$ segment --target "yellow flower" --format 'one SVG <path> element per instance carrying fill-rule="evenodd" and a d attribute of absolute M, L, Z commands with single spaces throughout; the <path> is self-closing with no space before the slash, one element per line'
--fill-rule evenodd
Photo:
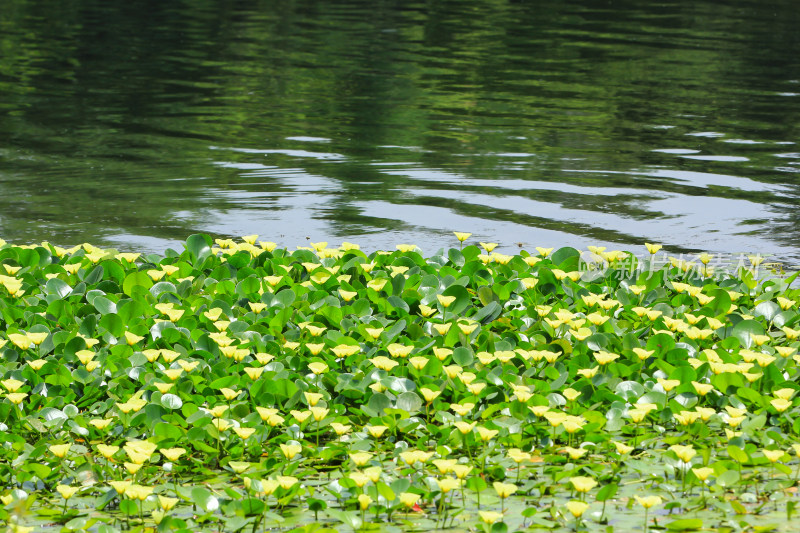
<path fill-rule="evenodd" d="M 302 446 L 299 444 L 280 444 L 280 448 L 282 453 L 286 459 L 291 460 L 299 454 L 302 450 Z"/>
<path fill-rule="evenodd" d="M 123 495 L 126 491 L 128 487 L 132 485 L 132 481 L 110 481 L 109 484 L 118 494 Z"/>
<path fill-rule="evenodd" d="M 426 366 L 428 362 L 428 358 L 420 356 L 416 356 L 409 359 L 409 361 L 414 368 L 418 370 L 422 370 Z"/>
<path fill-rule="evenodd" d="M 391 356 L 396 357 L 404 358 L 408 356 L 411 352 L 415 346 L 408 346 L 397 343 L 392 343 L 387 346 L 387 350 Z"/>
<path fill-rule="evenodd" d="M 348 356 L 353 355 L 361 350 L 360 346 L 352 345 L 341 344 L 336 346 L 331 350 L 336 355 L 337 359 L 340 359 Z"/>
<path fill-rule="evenodd" d="M 499 432 L 499 430 L 494 430 L 486 428 L 480 425 L 477 429 L 478 434 L 480 438 L 483 442 L 487 442 L 494 438 Z"/>
<path fill-rule="evenodd" d="M 178 498 L 173 498 L 161 495 L 158 495 L 158 499 L 160 507 L 164 511 L 169 511 L 175 507 L 179 500 Z"/>
<path fill-rule="evenodd" d="M 709 384 L 705 384 L 699 383 L 695 381 L 691 381 L 693 386 L 698 395 L 703 396 L 707 395 L 710 391 L 714 389 L 713 385 Z"/>
<path fill-rule="evenodd" d="M 446 296 L 439 294 L 437 294 L 437 299 L 441 305 L 445 308 L 448 308 L 454 301 L 455 303 L 456 297 L 454 296 Z"/>
<path fill-rule="evenodd" d="M 586 503 L 581 501 L 570 501 L 565 504 L 567 509 L 576 519 L 582 516 L 588 508 L 590 506 Z"/>
<path fill-rule="evenodd" d="M 460 374 L 463 370 L 461 366 L 457 365 L 449 365 L 442 368 L 448 378 L 453 379 Z"/>
<path fill-rule="evenodd" d="M 109 459 L 119 450 L 119 446 L 99 444 L 95 446 L 97 449 L 104 458 Z"/>
<path fill-rule="evenodd" d="M 335 433 L 339 436 L 343 435 L 347 433 L 352 429 L 352 425 L 347 425 L 336 422 L 333 422 L 329 425 L 334 429 Z"/>
<path fill-rule="evenodd" d="M 208 410 L 211 415 L 216 418 L 220 418 L 224 416 L 230 406 L 222 404 L 214 407 Z"/>
<path fill-rule="evenodd" d="M 8 334 L 8 339 L 16 346 L 22 350 L 26 350 L 29 349 L 32 343 L 31 339 L 25 335 L 14 333 L 10 333 L 12 334 Z"/>
<path fill-rule="evenodd" d="M 299 482 L 296 477 L 288 476 L 277 476 L 276 480 L 281 488 L 285 489 L 289 489 Z"/>
<path fill-rule="evenodd" d="M 238 391 L 228 388 L 221 388 L 220 391 L 222 393 L 224 398 L 228 401 L 232 401 L 236 399 L 238 397 L 239 393 Z"/>
<path fill-rule="evenodd" d="M 793 329 L 787 326 L 784 326 L 780 329 L 782 329 L 786 336 L 787 340 L 794 340 L 798 338 L 800 338 L 800 329 Z"/>
<path fill-rule="evenodd" d="M 479 395 L 482 390 L 486 387 L 486 383 L 472 383 L 467 385 L 467 388 L 471 394 L 475 395 Z"/>
<path fill-rule="evenodd" d="M 570 401 L 573 401 L 579 397 L 581 393 L 571 388 L 567 388 L 562 393 L 565 398 Z"/>
<path fill-rule="evenodd" d="M 402 492 L 399 496 L 399 500 L 405 507 L 410 508 L 414 507 L 419 499 L 420 499 L 420 495 L 406 492 Z"/>
<path fill-rule="evenodd" d="M 328 365 L 324 363 L 320 362 L 313 362 L 308 365 L 309 369 L 316 375 L 322 374 L 328 370 Z"/>
<path fill-rule="evenodd" d="M 379 438 L 389 429 L 387 426 L 379 425 L 374 425 L 370 426 L 365 426 L 366 431 L 374 438 Z"/>
<path fill-rule="evenodd" d="M 454 424 L 457 430 L 463 434 L 469 433 L 476 427 L 477 423 L 476 421 L 469 423 L 462 421 L 455 421 Z"/>
<path fill-rule="evenodd" d="M 181 375 L 183 371 L 187 372 L 191 372 L 193 370 L 199 365 L 199 361 L 190 361 L 178 360 L 177 364 L 181 367 L 176 369 L 170 369 L 163 371 L 170 379 L 175 380 Z"/>
<path fill-rule="evenodd" d="M 579 459 L 588 453 L 588 449 L 584 448 L 575 448 L 568 446 L 562 450 L 566 451 L 570 458 L 574 460 Z"/>
<path fill-rule="evenodd" d="M 655 353 L 655 350 L 647 350 L 642 348 L 636 347 L 638 348 L 633 348 L 633 351 L 637 356 L 640 360 L 644 360 L 651 356 Z"/>
<path fill-rule="evenodd" d="M 349 456 L 356 466 L 359 467 L 366 465 L 372 458 L 372 454 L 368 452 L 354 452 L 349 454 Z"/>
<path fill-rule="evenodd" d="M 258 379 L 264 371 L 264 367 L 245 367 L 244 370 L 250 379 L 254 381 Z"/>
<path fill-rule="evenodd" d="M 28 361 L 28 365 L 34 370 L 38 371 L 39 370 L 46 364 L 46 360 L 42 359 L 35 359 L 37 360 Z M 2 344 L 6 341 L 0 341 L 0 348 L 2 348 Z"/>
<path fill-rule="evenodd" d="M 669 449 L 673 451 L 684 463 L 689 463 L 696 454 L 696 450 L 691 446 L 683 445 L 679 445 L 672 445 Z"/>
<path fill-rule="evenodd" d="M 470 334 L 477 329 L 478 329 L 478 325 L 477 323 L 467 324 L 462 323 L 464 322 L 459 322 L 458 327 L 464 335 L 468 335 Z"/>
<path fill-rule="evenodd" d="M 386 278 L 381 278 L 379 279 L 373 279 L 367 283 L 367 287 L 377 291 L 381 291 L 388 281 Z"/>
<path fill-rule="evenodd" d="M 794 389 L 788 388 L 783 388 L 774 391 L 773 394 L 776 398 L 778 398 L 786 400 L 790 400 L 794 393 Z"/>
<path fill-rule="evenodd" d="M 420 388 L 420 392 L 427 403 L 432 403 L 434 399 L 438 397 L 441 393 L 441 390 L 434 391 L 428 388 Z"/>
<path fill-rule="evenodd" d="M 124 337 L 127 344 L 131 346 L 143 340 L 145 338 L 144 337 L 134 334 L 128 331 L 124 332 Z"/>
<path fill-rule="evenodd" d="M 662 500 L 660 496 L 653 495 L 641 497 L 637 495 L 633 495 L 635 499 L 643 508 L 648 509 L 661 504 Z"/>
<path fill-rule="evenodd" d="M 702 467 L 700 468 L 692 468 L 691 470 L 700 481 L 705 481 L 710 475 L 714 473 L 714 469 L 707 467 Z"/>
<path fill-rule="evenodd" d="M 788 400 L 781 398 L 775 398 L 770 401 L 770 404 L 780 413 L 785 411 L 792 406 L 792 402 Z"/>
<path fill-rule="evenodd" d="M 329 413 L 329 409 L 317 406 L 309 408 L 315 421 L 319 422 L 323 420 Z"/>
<path fill-rule="evenodd" d="M 457 460 L 453 459 L 437 459 L 432 462 L 438 469 L 440 474 L 446 474 L 451 472 L 453 467 L 457 464 Z"/>
<path fill-rule="evenodd" d="M 49 446 L 49 451 L 58 458 L 64 458 L 68 452 L 72 444 L 62 444 L 60 445 L 53 445 Z"/>
<path fill-rule="evenodd" d="M 380 479 L 382 472 L 381 467 L 377 466 L 373 466 L 365 469 L 364 472 L 367 476 L 373 483 L 377 483 Z"/>
<path fill-rule="evenodd" d="M 785 453 L 783 450 L 772 450 L 762 449 L 762 451 L 769 462 L 774 463 L 781 459 Z"/>
<path fill-rule="evenodd" d="M 420 304 L 419 308 L 420 312 L 421 315 L 426 318 L 431 316 L 432 315 L 436 312 L 436 309 L 425 305 L 424 304 Z"/>
<path fill-rule="evenodd" d="M 599 369 L 599 366 L 596 366 L 590 369 L 581 369 L 577 370 L 577 373 L 583 377 L 589 379 L 593 378 L 597 373 Z"/>
<path fill-rule="evenodd" d="M 251 467 L 251 463 L 247 462 L 229 461 L 228 465 L 235 473 L 239 474 L 243 473 Z"/>
<path fill-rule="evenodd" d="M 309 406 L 316 406 L 321 399 L 323 398 L 323 394 L 313 392 L 305 391 L 304 396 Z"/>
<path fill-rule="evenodd" d="M 699 412 L 686 411 L 685 410 L 673 415 L 676 420 L 682 425 L 688 426 L 695 422 L 700 416 Z"/>
<path fill-rule="evenodd" d="M 617 451 L 620 455 L 624 455 L 631 452 L 634 448 L 631 446 L 626 445 L 623 443 L 616 441 L 612 441 L 612 443 L 615 447 Z"/>
<path fill-rule="evenodd" d="M 369 480 L 368 476 L 363 473 L 359 472 L 351 472 L 348 477 L 355 483 L 358 488 L 364 487 Z"/>
<path fill-rule="evenodd" d="M 433 348 L 434 354 L 439 361 L 443 361 L 449 356 L 453 354 L 453 350 L 448 348 Z"/>
<path fill-rule="evenodd" d="M 164 456 L 168 460 L 173 462 L 178 460 L 178 459 L 187 452 L 184 448 L 177 447 L 179 448 L 168 448 L 159 450 L 160 454 Z"/>
<path fill-rule="evenodd" d="M 493 485 L 494 488 L 500 498 L 506 498 L 512 495 L 516 492 L 518 488 L 515 484 L 498 482 L 494 482 Z"/>
<path fill-rule="evenodd" d="M 103 430 L 110 426 L 114 419 L 109 418 L 107 419 L 93 419 L 89 421 L 89 424 L 99 430 Z"/>
<path fill-rule="evenodd" d="M 580 493 L 584 493 L 588 492 L 598 484 L 593 478 L 585 476 L 576 476 L 569 479 L 575 490 Z"/>
<path fill-rule="evenodd" d="M 227 421 L 221 418 L 217 418 L 212 421 L 212 425 L 220 432 L 222 432 L 230 428 L 231 426 L 230 422 Z"/>
<path fill-rule="evenodd" d="M 377 340 L 385 329 L 382 327 L 378 328 L 374 328 L 366 327 L 365 330 L 366 332 L 372 339 Z"/>
<path fill-rule="evenodd" d="M 460 486 L 460 482 L 456 479 L 451 477 L 446 477 L 436 481 L 440 491 L 444 494 L 446 494 L 452 490 L 456 489 Z"/>
<path fill-rule="evenodd" d="M 262 312 L 266 308 L 266 304 L 265 304 L 261 302 L 248 302 L 248 305 L 253 312 L 257 314 Z"/>
<path fill-rule="evenodd" d="M 153 487 L 147 487 L 140 485 L 134 484 L 130 484 L 125 490 L 125 495 L 130 498 L 136 500 L 142 501 L 146 500 L 149 495 L 153 493 Z"/>
<path fill-rule="evenodd" d="M 15 405 L 19 405 L 28 397 L 28 393 L 7 393 L 7 397 L 11 403 Z"/>
<path fill-rule="evenodd" d="M 31 341 L 34 345 L 38 346 L 47 338 L 49 334 L 45 332 L 41 332 L 37 333 L 27 332 L 27 336 Z"/>
<path fill-rule="evenodd" d="M 491 253 L 496 247 L 499 243 L 489 243 L 479 242 L 479 244 L 487 253 Z"/>
<path fill-rule="evenodd" d="M 707 421 L 717 412 L 713 408 L 709 408 L 697 406 L 695 410 L 703 421 Z"/>
<path fill-rule="evenodd" d="M 661 385 L 665 392 L 669 392 L 676 387 L 680 385 L 680 380 L 672 380 L 661 378 L 657 378 L 657 382 Z"/>
<path fill-rule="evenodd" d="M 448 323 L 444 324 L 433 324 L 433 328 L 441 335 L 446 335 L 449 330 L 452 324 L 451 323 Z"/>
<path fill-rule="evenodd" d="M 472 235 L 471 233 L 457 232 L 454 231 L 453 233 L 459 241 L 463 243 L 465 241 Z"/>
<path fill-rule="evenodd" d="M 561 425 L 567 418 L 567 414 L 563 412 L 559 411 L 550 411 L 548 410 L 543 413 L 544 418 L 546 418 L 552 427 L 557 427 Z"/>
<path fill-rule="evenodd" d="M 653 255 L 657 253 L 662 247 L 662 245 L 661 244 L 657 244 L 645 243 L 645 246 L 650 254 Z"/>
<path fill-rule="evenodd" d="M 13 393 L 18 391 L 25 383 L 22 381 L 11 378 L 0 381 L 0 382 L 8 391 Z"/>
<path fill-rule="evenodd" d="M 244 440 L 251 436 L 256 432 L 255 428 L 239 427 L 235 427 L 233 430 L 235 434 Z"/>
<path fill-rule="evenodd" d="M 552 248 L 536 247 L 536 251 L 544 258 L 550 255 L 554 249 L 555 248 Z"/>
<path fill-rule="evenodd" d="M 518 464 L 526 461 L 530 461 L 533 456 L 529 453 L 516 448 L 512 448 L 507 450 L 507 456 L 511 459 Z"/>
<path fill-rule="evenodd" d="M 606 352 L 601 350 L 602 351 L 595 352 L 594 356 L 597 362 L 602 366 L 610 363 L 620 357 L 618 354 Z"/>
<path fill-rule="evenodd" d="M 62 497 L 66 500 L 70 499 L 79 489 L 79 487 L 73 487 L 66 485 L 60 484 L 56 486 L 56 489 Z"/>
<path fill-rule="evenodd" d="M 359 507 L 362 511 L 367 509 L 372 502 L 373 501 L 371 497 L 365 494 L 360 494 L 358 497 Z"/>
<path fill-rule="evenodd" d="M 503 514 L 499 512 L 487 510 L 479 511 L 478 513 L 482 522 L 489 525 L 493 524 L 497 522 L 503 518 Z"/>

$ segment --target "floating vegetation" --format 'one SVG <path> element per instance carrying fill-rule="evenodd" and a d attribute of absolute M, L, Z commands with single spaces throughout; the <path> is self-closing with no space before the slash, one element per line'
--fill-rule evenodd
<path fill-rule="evenodd" d="M 800 423 L 797 404 L 800 323 L 794 279 L 768 279 L 754 274 L 761 257 L 731 273 L 711 273 L 708 253 L 699 257 L 701 267 L 676 259 L 655 267 L 656 245 L 644 259 L 592 247 L 588 264 L 572 247 L 511 256 L 495 253 L 493 243 L 468 244 L 469 234 L 457 234 L 459 246 L 426 258 L 412 244 L 366 255 L 353 243 L 330 249 L 325 242 L 291 252 L 251 235 L 238 242 L 193 234 L 182 252 L 170 250 L 163 256 L 117 253 L 88 245 L 67 249 L 51 245 L 17 246 L 0 242 L 0 388 L 0 517 L 12 531 L 257 531 L 275 529 L 312 532 L 339 529 L 395 531 L 476 530 L 498 533 L 525 528 L 611 530 L 794 530 Z"/>

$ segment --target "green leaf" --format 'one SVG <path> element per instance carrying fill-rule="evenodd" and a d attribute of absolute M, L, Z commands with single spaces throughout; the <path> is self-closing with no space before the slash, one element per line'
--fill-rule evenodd
<path fill-rule="evenodd" d="M 186 249 L 190 254 L 195 265 L 203 263 L 207 257 L 211 256 L 211 247 L 213 242 L 210 236 L 203 234 L 193 234 L 186 239 Z"/>
<path fill-rule="evenodd" d="M 717 477 L 716 482 L 720 487 L 725 488 L 731 487 L 738 483 L 740 479 L 740 475 L 738 471 L 733 469 L 726 471 Z"/>
<path fill-rule="evenodd" d="M 402 409 L 410 414 L 413 414 L 420 411 L 423 405 L 422 399 L 414 392 L 408 391 L 399 395 L 396 402 L 396 408 Z"/>
<path fill-rule="evenodd" d="M 123 291 L 127 296 L 132 296 L 135 287 L 141 287 L 146 290 L 149 290 L 153 285 L 153 281 L 145 272 L 139 271 L 128 274 L 123 282 Z"/>
<path fill-rule="evenodd" d="M 761 323 L 754 320 L 743 320 L 735 325 L 730 334 L 730 336 L 737 338 L 740 342 L 741 346 L 749 349 L 755 344 L 751 335 L 763 335 L 765 332 L 764 328 Z"/>
<path fill-rule="evenodd" d="M 673 531 L 688 531 L 701 529 L 703 526 L 703 521 L 700 519 L 691 518 L 689 519 L 681 519 L 670 522 L 665 525 L 666 529 Z"/>
<path fill-rule="evenodd" d="M 465 367 L 472 365 L 474 358 L 472 350 L 469 347 L 460 346 L 455 348 L 453 354 L 453 361 L 460 366 Z"/>
<path fill-rule="evenodd" d="M 92 302 L 95 308 L 99 311 L 101 315 L 113 314 L 117 312 L 117 308 L 116 304 L 104 296 L 96 296 Z"/>
<path fill-rule="evenodd" d="M 202 487 L 194 487 L 191 491 L 191 497 L 194 504 L 208 512 L 214 511 L 219 508 L 219 503 L 216 497 L 208 490 Z"/>
<path fill-rule="evenodd" d="M 610 484 L 603 486 L 598 492 L 595 499 L 598 501 L 607 501 L 615 496 L 619 488 L 618 484 L 614 483 L 610 483 Z"/>
<path fill-rule="evenodd" d="M 183 404 L 182 400 L 175 394 L 164 394 L 161 398 L 161 405 L 169 409 L 175 410 L 181 408 Z"/>
<path fill-rule="evenodd" d="M 56 295 L 60 299 L 65 297 L 69 295 L 72 291 L 72 287 L 64 281 L 58 278 L 54 278 L 47 281 L 45 287 L 48 294 Z"/>

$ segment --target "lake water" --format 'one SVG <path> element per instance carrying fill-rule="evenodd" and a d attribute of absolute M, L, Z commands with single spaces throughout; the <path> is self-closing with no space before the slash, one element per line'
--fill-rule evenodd
<path fill-rule="evenodd" d="M 452 230 L 473 232 L 473 240 L 500 242 L 499 251 L 510 253 L 523 247 L 597 244 L 643 252 L 643 241 L 663 243 L 669 252 L 759 252 L 793 264 L 800 263 L 800 10 L 795 0 L 709 2 L 557 1 L 543 2 L 468 0 L 417 3 L 408 1 L 246 2 L 202 0 L 137 2 L 4 0 L 0 9 L 0 237 L 17 242 L 91 243 L 160 253 L 198 231 L 224 237 L 256 233 L 291 248 L 311 241 L 356 241 L 369 250 L 413 242 L 429 254 L 456 243 Z"/>

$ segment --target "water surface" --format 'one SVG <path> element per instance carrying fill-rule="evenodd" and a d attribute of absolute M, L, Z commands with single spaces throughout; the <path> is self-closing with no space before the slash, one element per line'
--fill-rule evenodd
<path fill-rule="evenodd" d="M 600 244 L 642 252 L 642 242 L 662 242 L 670 252 L 761 252 L 791 263 L 800 263 L 800 233 L 796 230 L 800 195 L 800 13 L 794 0 L 709 2 L 544 2 L 465 0 L 427 3 L 378 1 L 292 2 L 175 1 L 118 5 L 97 0 L 5 0 L 0 15 L 0 237 L 18 242 L 48 240 L 66 245 L 82 242 L 160 252 L 198 231 L 222 237 L 256 233 L 292 248 L 310 240 L 353 241 L 372 249 L 413 241 L 428 253 L 455 244 L 452 230 L 473 232 L 475 240 L 499 242 L 507 254 L 522 247 Z"/>

